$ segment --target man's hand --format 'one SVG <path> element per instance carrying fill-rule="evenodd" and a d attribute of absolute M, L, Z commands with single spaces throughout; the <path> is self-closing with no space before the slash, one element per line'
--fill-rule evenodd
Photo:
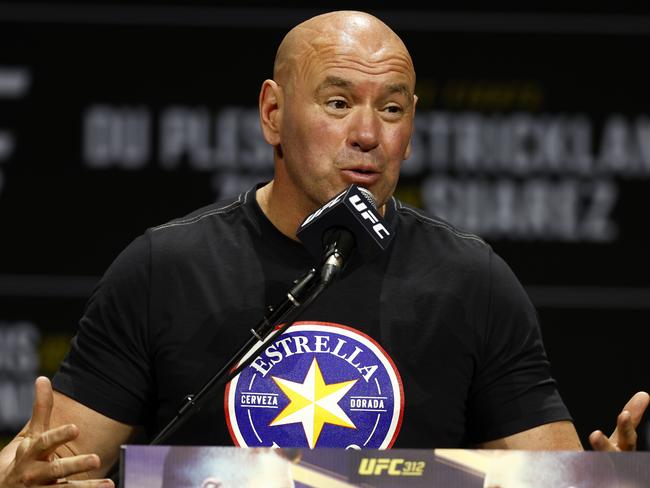
<path fill-rule="evenodd" d="M 92 454 L 76 455 L 68 457 L 60 457 L 55 454 L 56 449 L 73 440 L 80 434 L 77 426 L 69 424 L 50 429 L 50 420 L 54 401 L 52 388 L 49 380 L 45 377 L 38 377 L 35 383 L 35 397 L 31 419 L 23 431 L 6 449 L 10 449 L 12 444 L 17 444 L 14 458 L 4 469 L 0 466 L 0 488 L 12 488 L 34 486 L 53 486 L 65 480 L 66 477 L 85 473 L 99 468 L 101 463 L 99 456 Z M 74 485 L 84 488 L 108 488 L 114 486 L 111 480 L 86 480 L 74 482 Z"/>
<path fill-rule="evenodd" d="M 618 415 L 616 428 L 611 436 L 608 438 L 599 430 L 592 432 L 589 437 L 589 441 L 594 450 L 601 451 L 632 451 L 636 449 L 637 437 L 636 429 L 640 422 L 647 407 L 650 402 L 650 395 L 645 392 L 638 392 L 631 398 L 623 408 L 622 412 Z"/>

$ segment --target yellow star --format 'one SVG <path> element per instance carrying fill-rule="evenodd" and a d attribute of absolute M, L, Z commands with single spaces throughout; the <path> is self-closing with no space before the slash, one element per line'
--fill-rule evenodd
<path fill-rule="evenodd" d="M 338 403 L 358 380 L 353 380 L 326 385 L 316 358 L 314 358 L 305 378 L 302 384 L 277 377 L 271 377 L 288 398 L 290 402 L 269 425 L 274 426 L 301 422 L 310 448 L 315 447 L 325 423 L 351 428 L 357 428 L 341 408 Z"/>

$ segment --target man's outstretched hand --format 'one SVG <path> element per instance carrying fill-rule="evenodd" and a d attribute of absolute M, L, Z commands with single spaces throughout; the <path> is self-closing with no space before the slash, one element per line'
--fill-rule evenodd
<path fill-rule="evenodd" d="M 100 458 L 95 454 L 86 454 L 60 458 L 55 455 L 55 450 L 80 435 L 78 427 L 72 424 L 64 425 L 50 429 L 50 421 L 53 405 L 53 394 L 50 382 L 46 377 L 39 377 L 35 383 L 35 396 L 31 418 L 25 429 L 14 441 L 17 445 L 14 458 L 4 470 L 0 468 L 0 488 L 8 488 L 30 486 L 53 486 L 63 482 L 69 476 L 82 474 L 100 468 Z M 95 487 L 113 487 L 111 480 L 85 480 L 74 482 L 75 486 L 88 488 Z"/>
<path fill-rule="evenodd" d="M 637 437 L 636 430 L 650 402 L 650 395 L 645 392 L 638 392 L 627 402 L 622 411 L 618 416 L 615 430 L 609 438 L 600 430 L 592 432 L 589 437 L 589 441 L 593 449 L 599 451 L 632 451 L 636 449 Z"/>

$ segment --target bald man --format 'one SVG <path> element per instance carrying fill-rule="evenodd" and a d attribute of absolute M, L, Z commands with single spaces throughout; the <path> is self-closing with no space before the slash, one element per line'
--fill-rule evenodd
<path fill-rule="evenodd" d="M 223 398 L 215 398 L 184 426 L 168 443 L 249 446 L 376 448 L 480 447 L 526 449 L 582 449 L 571 420 L 551 377 L 534 310 L 510 268 L 482 240 L 394 199 L 401 162 L 409 156 L 416 101 L 414 63 L 400 38 L 379 19 L 361 12 L 342 11 L 317 16 L 290 30 L 278 49 L 272 80 L 263 81 L 259 98 L 260 120 L 264 136 L 274 152 L 275 177 L 234 198 L 205 207 L 187 216 L 148 230 L 118 256 L 92 295 L 71 348 L 53 382 L 38 378 L 32 419 L 0 456 L 0 488 L 46 485 L 71 476 L 88 480 L 81 487 L 113 486 L 102 478 L 118 459 L 119 446 L 140 435 L 149 440 L 173 417 L 184 395 L 197 391 L 249 336 L 249 329 L 263 317 L 266 305 L 280 303 L 292 281 L 316 264 L 296 238 L 296 230 L 305 217 L 352 184 L 367 188 L 377 200 L 378 209 L 396 233 L 389 250 L 368 264 L 352 259 L 345 273 L 283 334 L 229 384 Z M 635 448 L 635 429 L 648 403 L 648 394 L 638 393 L 626 406 L 610 439 L 597 430 L 592 436 L 593 447 L 610 450 Z"/>

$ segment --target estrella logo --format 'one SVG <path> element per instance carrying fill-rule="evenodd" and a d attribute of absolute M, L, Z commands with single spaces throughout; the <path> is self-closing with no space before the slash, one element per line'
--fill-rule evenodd
<path fill-rule="evenodd" d="M 227 386 L 225 395 L 226 419 L 234 444 L 244 447 L 290 447 L 388 448 L 392 446 L 399 432 L 403 411 L 403 390 L 400 376 L 389 356 L 374 340 L 355 329 L 338 324 L 315 322 L 298 322 L 284 332 Z"/>

